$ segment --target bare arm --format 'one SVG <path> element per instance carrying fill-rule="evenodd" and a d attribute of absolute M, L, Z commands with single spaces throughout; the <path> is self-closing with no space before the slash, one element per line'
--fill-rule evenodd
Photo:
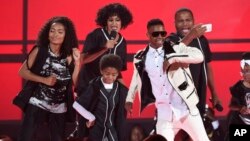
<path fill-rule="evenodd" d="M 211 93 L 212 101 L 214 107 L 216 104 L 221 104 L 221 101 L 219 100 L 215 86 L 213 73 L 211 63 L 207 63 L 207 75 L 208 81 L 207 79 L 208 83 L 208 86 Z"/>
<path fill-rule="evenodd" d="M 92 54 L 86 53 L 81 54 L 82 65 L 83 64 L 89 63 L 93 61 L 103 54 L 109 49 L 107 48 L 103 48 L 103 49 L 99 51 Z"/>
<path fill-rule="evenodd" d="M 35 60 L 38 53 L 38 48 L 35 48 L 29 55 L 28 60 L 25 60 L 18 72 L 21 77 L 27 80 L 28 80 L 41 83 L 51 86 L 53 86 L 56 82 L 56 77 L 57 76 L 53 75 L 47 77 L 43 77 L 35 74 L 31 72 L 29 68 L 31 68 L 33 65 Z"/>
<path fill-rule="evenodd" d="M 245 106 L 231 106 L 230 104 L 230 110 L 235 111 L 237 111 L 244 115 L 246 115 L 250 114 L 250 112 L 249 108 L 248 108 Z"/>
<path fill-rule="evenodd" d="M 113 48 L 117 42 L 114 40 L 108 40 L 104 47 L 100 50 L 97 52 L 91 54 L 87 53 L 83 53 L 81 56 L 82 63 L 85 64 L 93 61 L 103 54 L 109 49 Z"/>
<path fill-rule="evenodd" d="M 244 107 L 242 106 L 235 106 L 231 105 L 229 106 L 230 110 L 235 111 L 239 111 Z"/>
<path fill-rule="evenodd" d="M 206 29 L 205 27 L 202 27 L 202 24 L 198 24 L 194 26 L 190 31 L 181 41 L 182 42 L 186 45 L 189 45 L 192 41 L 194 39 L 198 37 L 199 37 L 205 33 Z"/>
<path fill-rule="evenodd" d="M 80 60 L 80 53 L 79 49 L 75 48 L 73 48 L 73 54 L 72 54 L 74 61 L 75 65 L 74 66 L 74 70 L 72 76 L 72 80 L 75 86 L 77 83 L 78 77 L 80 70 L 81 61 Z"/>

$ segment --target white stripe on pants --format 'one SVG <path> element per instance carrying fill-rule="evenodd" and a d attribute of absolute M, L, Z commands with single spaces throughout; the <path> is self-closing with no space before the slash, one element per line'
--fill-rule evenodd
<path fill-rule="evenodd" d="M 193 140 L 194 141 L 209 141 L 209 140 L 204 127 L 200 114 L 193 116 L 189 114 L 188 115 L 184 117 L 179 120 L 176 120 L 173 116 L 173 122 L 168 121 L 166 120 L 158 119 L 156 126 L 157 134 L 159 134 L 163 136 L 169 141 L 174 141 L 174 138 L 178 131 L 181 129 L 185 130 L 191 137 Z"/>

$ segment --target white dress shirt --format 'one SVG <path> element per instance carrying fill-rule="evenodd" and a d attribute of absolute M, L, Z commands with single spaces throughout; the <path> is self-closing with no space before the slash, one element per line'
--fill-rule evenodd
<path fill-rule="evenodd" d="M 170 121 L 172 121 L 174 115 L 176 119 L 178 119 L 188 114 L 188 110 L 186 105 L 182 99 L 176 92 L 172 86 L 169 82 L 167 77 L 166 72 L 163 72 L 164 52 L 162 47 L 155 49 L 150 46 L 149 45 L 149 50 L 146 56 L 145 69 L 147 72 L 151 82 L 153 95 L 154 95 L 156 100 L 155 105 L 157 109 L 158 116 L 158 119 L 162 119 Z"/>

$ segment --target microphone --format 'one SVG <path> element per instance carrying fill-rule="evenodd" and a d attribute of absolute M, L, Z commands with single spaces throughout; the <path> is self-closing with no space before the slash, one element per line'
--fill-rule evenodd
<path fill-rule="evenodd" d="M 117 32 L 114 30 L 113 29 L 110 33 L 111 40 L 114 40 L 116 38 Z"/>
<path fill-rule="evenodd" d="M 216 110 L 220 112 L 223 111 L 223 106 L 220 104 L 218 103 L 214 106 Z M 212 98 L 208 99 L 211 101 L 209 102 L 212 102 Z"/>

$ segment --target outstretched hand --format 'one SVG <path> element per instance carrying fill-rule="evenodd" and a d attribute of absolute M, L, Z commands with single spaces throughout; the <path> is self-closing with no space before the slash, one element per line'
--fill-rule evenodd
<path fill-rule="evenodd" d="M 191 29 L 189 34 L 195 38 L 197 38 L 201 36 L 205 33 L 206 29 L 206 27 L 202 27 L 202 24 L 196 24 L 198 25 L 194 25 L 192 29 Z"/>

